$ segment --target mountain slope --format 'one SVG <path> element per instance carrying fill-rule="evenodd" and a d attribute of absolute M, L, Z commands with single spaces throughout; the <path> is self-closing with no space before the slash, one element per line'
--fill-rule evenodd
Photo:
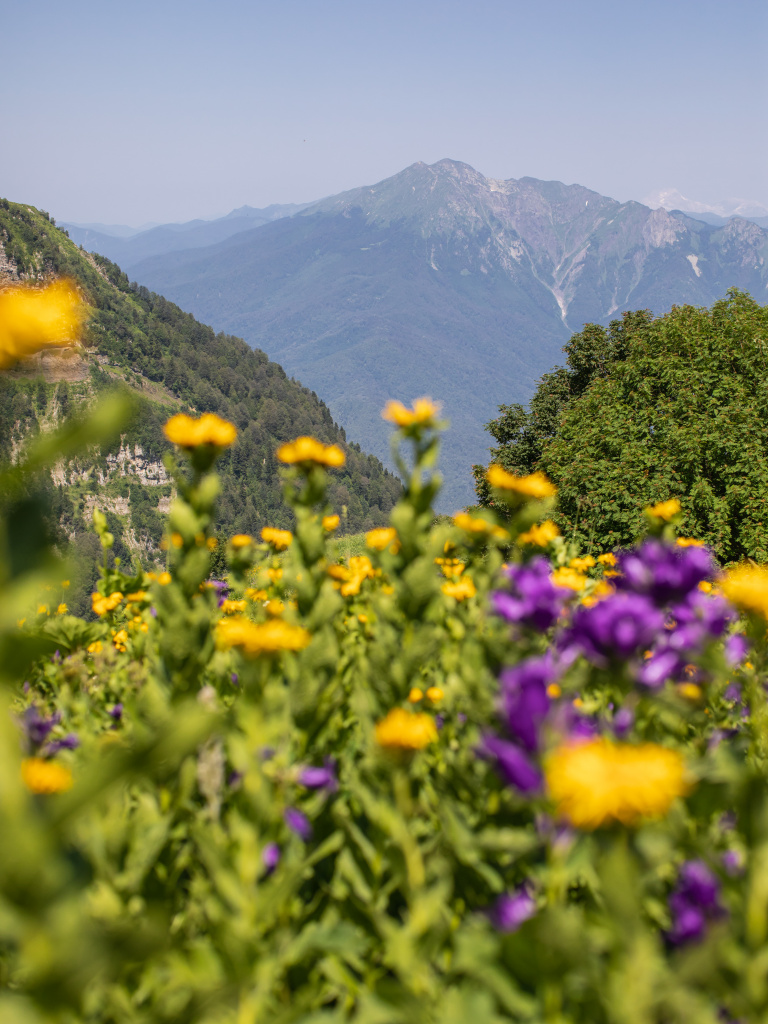
<path fill-rule="evenodd" d="M 331 499 L 340 513 L 346 508 L 346 529 L 351 532 L 382 525 L 400 490 L 399 482 L 378 461 L 348 442 L 317 395 L 287 377 L 283 369 L 237 338 L 218 334 L 157 294 L 129 284 L 127 277 L 107 259 L 85 254 L 43 214 L 31 208 L 0 199 L 0 281 L 66 275 L 76 280 L 95 309 L 80 351 L 47 352 L 0 376 L 0 456 L 9 458 L 32 432 L 52 426 L 72 409 L 119 382 L 140 397 L 141 413 L 114 445 L 80 462 L 56 467 L 54 481 L 66 506 L 65 531 L 73 537 L 82 529 L 95 500 L 123 519 L 124 553 L 155 554 L 162 529 L 160 517 L 172 490 L 161 457 L 171 447 L 162 434 L 162 424 L 175 410 L 213 411 L 237 424 L 239 438 L 221 459 L 222 481 L 219 521 L 221 531 L 254 533 L 267 524 L 290 526 L 282 500 L 275 453 L 278 444 L 304 433 L 341 445 L 347 453 L 347 465 L 333 476 Z"/>
<path fill-rule="evenodd" d="M 386 459 L 388 434 L 378 415 L 383 400 L 392 396 L 408 399 L 425 393 L 442 400 L 453 425 L 445 442 L 447 484 L 443 508 L 450 510 L 472 499 L 471 463 L 486 460 L 483 424 L 493 417 L 499 404 L 527 401 L 539 376 L 559 360 L 562 343 L 586 321 L 606 322 L 626 309 L 646 307 L 661 315 L 675 303 L 709 304 L 733 285 L 759 295 L 765 291 L 768 232 L 747 221 L 735 219 L 719 230 L 682 215 L 649 209 L 636 202 L 622 204 L 580 186 L 526 179 L 489 180 L 465 164 L 445 159 L 430 167 L 420 162 L 374 186 L 356 189 L 311 205 L 295 216 L 249 231 L 209 248 L 171 253 L 134 265 L 133 274 L 223 330 L 233 331 L 264 350 L 324 396 L 334 414 L 370 450 Z"/>

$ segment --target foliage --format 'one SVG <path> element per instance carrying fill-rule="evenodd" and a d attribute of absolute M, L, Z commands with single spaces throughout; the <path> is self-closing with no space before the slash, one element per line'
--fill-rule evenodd
<path fill-rule="evenodd" d="M 394 436 L 396 446 L 408 435 L 414 469 L 386 530 L 366 539 L 366 554 L 334 563 L 332 533 L 323 525 L 331 472 L 310 458 L 283 471 L 284 493 L 295 522 L 294 538 L 234 536 L 227 545 L 228 582 L 208 579 L 219 479 L 213 467 L 216 449 L 207 444 L 168 464 L 179 492 L 168 519 L 169 573 L 128 576 L 105 559 L 90 624 L 52 607 L 63 575 L 39 531 L 21 528 L 30 516 L 22 481 L 35 467 L 123 428 L 107 407 L 99 422 L 50 436 L 0 482 L 8 498 L 0 528 L 1 829 L 14 840 L 0 845 L 0 1017 L 30 1024 L 201 1024 L 553 1022 L 579 1024 L 673 1024 L 765 1020 L 768 859 L 767 658 L 762 577 L 738 577 L 739 600 L 758 610 L 741 625 L 712 586 L 713 565 L 704 547 L 675 545 L 675 507 L 659 507 L 647 517 L 652 537 L 636 552 L 590 560 L 549 530 L 544 541 L 555 575 L 530 527 L 553 511 L 554 497 L 533 499 L 501 477 L 493 510 L 447 522 L 434 520 L 438 423 L 412 423 Z M 105 516 L 93 518 L 105 556 L 114 542 Z M 564 775 L 570 757 L 587 752 L 591 763 Z"/>
<path fill-rule="evenodd" d="M 559 487 L 557 524 L 589 552 L 632 543 L 643 529 L 643 507 L 676 495 L 683 504 L 682 530 L 706 541 L 722 562 L 745 558 L 768 559 L 764 520 L 768 506 L 768 308 L 734 290 L 727 298 L 704 310 L 683 305 L 656 319 L 646 312 L 627 313 L 607 329 L 592 323 L 572 337 L 565 349 L 568 363 L 542 378 L 528 412 L 518 405 L 500 407 L 501 416 L 487 426 L 498 445 L 492 452 L 492 459 L 521 474 L 543 469 Z M 492 499 L 481 467 L 475 467 L 478 496 L 485 506 Z"/>

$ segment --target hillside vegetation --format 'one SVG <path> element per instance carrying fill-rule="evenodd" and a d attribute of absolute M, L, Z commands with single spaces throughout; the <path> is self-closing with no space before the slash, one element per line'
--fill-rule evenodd
<path fill-rule="evenodd" d="M 659 319 L 645 311 L 626 313 L 607 328 L 590 323 L 566 345 L 567 362 L 541 378 L 528 412 L 520 405 L 501 406 L 501 415 L 487 426 L 497 443 L 491 458 L 516 473 L 546 472 L 559 487 L 557 522 L 563 530 L 591 552 L 630 544 L 644 528 L 643 507 L 675 496 L 682 502 L 682 530 L 706 542 L 722 561 L 768 558 L 768 308 L 736 290 L 710 308 L 676 307 Z M 482 466 L 474 467 L 482 505 L 492 502 Z"/>
<path fill-rule="evenodd" d="M 160 429 L 171 412 L 182 410 L 215 412 L 236 424 L 239 438 L 220 464 L 222 489 L 216 525 L 221 532 L 257 533 L 263 525 L 291 526 L 293 518 L 283 504 L 274 453 L 278 445 L 300 434 L 312 434 L 327 444 L 340 444 L 348 455 L 344 470 L 334 474 L 329 497 L 347 533 L 380 526 L 401 490 L 399 480 L 347 438 L 315 394 L 287 376 L 281 367 L 237 338 L 215 332 L 160 296 L 131 284 L 120 268 L 102 257 L 84 253 L 43 212 L 4 200 L 0 201 L 0 281 L 65 276 L 75 280 L 94 309 L 81 352 L 45 353 L 0 376 L 0 456 L 16 456 L 28 437 L 49 428 L 115 385 L 131 390 L 138 411 L 119 439 L 54 470 L 49 489 L 52 526 L 74 540 L 83 530 L 96 498 L 108 515 L 116 539 L 115 552 L 124 557 L 134 554 L 156 555 L 162 532 L 161 514 L 167 509 L 172 487 L 161 461 L 169 446 Z"/>

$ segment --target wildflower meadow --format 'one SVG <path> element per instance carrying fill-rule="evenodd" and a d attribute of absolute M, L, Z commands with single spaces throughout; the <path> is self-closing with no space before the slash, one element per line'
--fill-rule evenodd
<path fill-rule="evenodd" d="M 441 410 L 424 397 L 410 407 L 391 401 L 382 414 L 393 426 L 393 458 L 406 487 L 386 526 L 366 533 L 364 553 L 335 558 L 340 517 L 326 499 L 329 479 L 346 461 L 343 449 L 302 436 L 276 451 L 296 527 L 227 539 L 225 575 L 212 579 L 218 458 L 236 438 L 236 427 L 213 414 L 171 416 L 164 429 L 177 454 L 166 463 L 177 493 L 167 520 L 167 567 L 160 572 L 110 558 L 113 539 L 97 507 L 92 519 L 105 559 L 87 620 L 67 612 L 67 563 L 47 541 L 25 483 L 60 457 L 120 432 L 126 413 L 116 399 L 37 441 L 1 476 L 0 574 L 0 1020 L 21 1024 L 476 1024 L 712 1024 L 768 1018 L 768 703 L 765 690 L 768 569 L 749 562 L 723 567 L 696 537 L 687 536 L 676 495 L 645 510 L 645 533 L 625 548 L 585 556 L 552 522 L 558 491 L 541 472 L 519 477 L 494 464 L 488 471 L 489 507 L 436 517 Z M 11 361 L 77 327 L 77 294 L 57 288 L 54 307 L 45 289 L 0 293 L 0 359 Z"/>

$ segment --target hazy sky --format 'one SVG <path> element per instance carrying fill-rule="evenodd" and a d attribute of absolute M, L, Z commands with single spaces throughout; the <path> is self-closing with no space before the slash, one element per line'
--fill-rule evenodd
<path fill-rule="evenodd" d="M 1 23 L 3 100 L 0 110 L 0 195 L 46 209 L 59 220 L 137 224 L 219 216 L 238 206 L 308 201 L 387 177 L 418 160 L 459 159 L 494 178 L 533 176 L 582 184 L 620 200 L 641 199 L 654 188 L 674 186 L 690 197 L 712 202 L 732 195 L 768 202 L 768 4 L 765 0 L 483 0 L 273 0 L 151 0 L 117 4 L 109 0 L 5 4 Z"/>

